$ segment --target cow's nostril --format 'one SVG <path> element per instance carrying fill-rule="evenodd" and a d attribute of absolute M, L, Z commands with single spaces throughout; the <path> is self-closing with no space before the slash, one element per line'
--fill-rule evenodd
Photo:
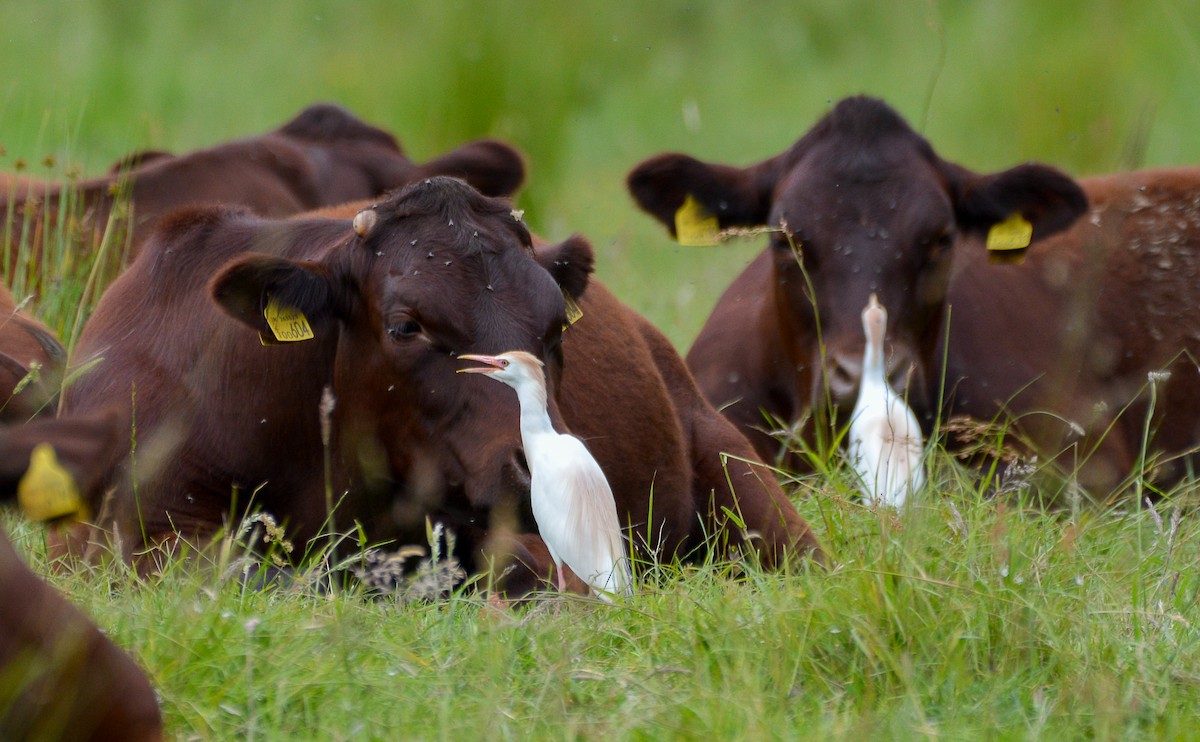
<path fill-rule="evenodd" d="M 857 381 L 855 375 L 851 371 L 841 364 L 837 364 L 833 369 L 832 378 L 832 382 L 840 387 L 853 386 Z"/>
<path fill-rule="evenodd" d="M 531 474 L 525 453 L 523 448 L 517 448 L 513 459 L 516 470 L 527 480 L 531 479 Z"/>
<path fill-rule="evenodd" d="M 845 358 L 835 357 L 831 361 L 827 374 L 828 388 L 831 399 L 834 403 L 843 404 L 852 403 L 856 397 L 861 375 L 861 362 Z"/>

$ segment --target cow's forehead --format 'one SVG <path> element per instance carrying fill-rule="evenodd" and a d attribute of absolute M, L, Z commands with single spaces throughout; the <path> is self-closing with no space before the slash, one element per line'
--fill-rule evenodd
<path fill-rule="evenodd" d="M 806 158 L 795 164 L 777 183 L 770 221 L 774 224 L 786 223 L 794 230 L 829 236 L 854 234 L 865 230 L 887 240 L 889 234 L 900 240 L 947 228 L 953 219 L 952 203 L 944 182 L 937 174 L 932 164 L 914 152 L 904 158 L 891 153 L 869 168 L 861 157 L 849 165 L 832 157 Z"/>
<path fill-rule="evenodd" d="M 367 241 L 378 241 L 384 236 L 396 236 L 419 241 L 411 243 L 416 247 L 421 239 L 437 239 L 464 251 L 503 249 L 514 243 L 532 253 L 531 238 L 528 231 L 514 214 L 509 201 L 484 196 L 462 180 L 440 176 L 427 179 L 406 187 L 388 199 L 372 207 L 378 219 Z"/>
<path fill-rule="evenodd" d="M 383 316 L 400 312 L 412 312 L 447 325 L 454 324 L 460 334 L 475 335 L 482 331 L 518 326 L 525 332 L 543 332 L 548 325 L 561 320 L 563 305 L 561 293 L 554 281 L 516 239 L 510 239 L 507 244 L 465 245 L 461 241 L 433 235 L 414 245 L 410 242 L 376 251 L 371 257 L 372 292 Z"/>

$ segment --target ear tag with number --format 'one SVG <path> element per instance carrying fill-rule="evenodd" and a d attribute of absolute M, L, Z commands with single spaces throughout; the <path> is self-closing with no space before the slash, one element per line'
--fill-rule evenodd
<path fill-rule="evenodd" d="M 680 207 L 675 214 L 675 224 L 676 238 L 679 244 L 686 246 L 710 246 L 720 244 L 720 231 L 718 219 L 707 212 L 704 207 L 689 193 Z"/>
<path fill-rule="evenodd" d="M 568 291 L 564 290 L 562 291 L 564 302 L 567 323 L 561 328 L 565 331 L 583 317 L 583 311 Z"/>
<path fill-rule="evenodd" d="M 296 342 L 315 338 L 315 336 L 305 316 L 299 309 L 278 303 L 274 298 L 270 298 L 264 311 L 264 316 L 273 335 L 273 340 L 260 333 L 260 340 L 264 345 L 273 344 L 277 342 Z"/>
<path fill-rule="evenodd" d="M 18 483 L 17 492 L 19 504 L 26 516 L 33 520 L 45 522 L 73 516 L 81 520 L 87 520 L 87 509 L 80 495 L 74 477 L 59 463 L 54 448 L 49 444 L 44 442 L 36 445 L 31 453 L 29 467 Z"/>

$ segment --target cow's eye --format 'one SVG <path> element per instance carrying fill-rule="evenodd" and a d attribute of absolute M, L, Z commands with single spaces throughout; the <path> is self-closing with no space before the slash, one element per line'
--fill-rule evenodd
<path fill-rule="evenodd" d="M 413 338 L 421 332 L 421 325 L 413 319 L 405 319 L 388 328 L 387 333 L 390 338 L 394 340 L 400 340 Z"/>
<path fill-rule="evenodd" d="M 923 262 L 928 263 L 939 261 L 945 256 L 948 255 L 955 241 L 956 236 L 953 230 L 946 230 L 931 236 L 922 241 L 922 245 L 925 249 L 922 256 Z"/>

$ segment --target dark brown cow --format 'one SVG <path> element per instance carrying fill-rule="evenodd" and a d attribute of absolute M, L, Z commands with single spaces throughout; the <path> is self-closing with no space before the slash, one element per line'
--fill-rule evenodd
<path fill-rule="evenodd" d="M 938 379 L 935 349 L 942 334 L 954 247 L 960 237 L 985 234 L 992 226 L 1018 212 L 1031 224 L 1035 241 L 1068 227 L 1086 208 L 1086 198 L 1076 182 L 1052 168 L 1031 163 L 983 176 L 946 161 L 893 110 L 880 101 L 859 96 L 842 101 L 786 152 L 745 169 L 709 164 L 678 154 L 660 155 L 641 164 L 629 175 L 629 187 L 639 204 L 675 232 L 675 215 L 689 196 L 723 228 L 773 226 L 769 245 L 724 293 L 687 357 L 704 395 L 749 434 L 762 456 L 778 456 L 780 444 L 767 434 L 763 411 L 787 425 L 804 418 L 808 411 L 825 409 L 828 400 L 848 414 L 857 393 L 863 344 L 860 312 L 873 292 L 890 311 L 888 368 L 894 387 L 908 393 L 910 405 L 928 420 L 938 400 L 933 390 Z"/>
<path fill-rule="evenodd" d="M 149 742 L 162 739 L 162 721 L 154 690 L 143 672 L 132 659 L 108 639 L 86 617 L 26 567 L 4 533 L 0 532 L 0 679 L 0 740 L 52 739 L 103 742 Z"/>
<path fill-rule="evenodd" d="M 42 323 L 20 311 L 10 291 L 0 285 L 0 423 L 6 424 L 25 421 L 38 414 L 53 414 L 56 397 L 66 359 L 65 350 L 52 332 Z"/>
<path fill-rule="evenodd" d="M 735 547 L 743 541 L 722 515 L 724 509 L 741 515 L 766 566 L 778 565 L 786 550 L 795 554 L 818 550 L 817 541 L 785 495 L 772 472 L 762 467 L 749 441 L 702 397 L 684 362 L 665 336 L 638 314 L 621 303 L 595 279 L 579 303 L 584 315 L 568 332 L 563 344 L 565 364 L 557 395 L 560 409 L 570 431 L 584 440 L 611 482 L 621 521 L 636 524 L 636 538 L 668 556 L 696 549 L 705 534 L 723 536 Z M 652 505 L 653 520 L 645 526 Z"/>
<path fill-rule="evenodd" d="M 148 546 L 180 537 L 202 541 L 249 505 L 277 516 L 297 544 L 307 544 L 322 531 L 330 498 L 338 504 L 337 527 L 359 521 L 371 538 L 421 543 L 427 515 L 444 522 L 459 534 L 463 557 L 482 570 L 480 548 L 493 525 L 533 532 L 515 398 L 498 384 L 458 375 L 457 354 L 526 350 L 543 359 L 559 403 L 550 405 L 552 417 L 583 436 L 606 470 L 638 540 L 670 556 L 697 547 L 704 528 L 745 549 L 744 534 L 726 523 L 724 508 L 740 514 L 766 564 L 816 546 L 810 531 L 769 474 L 733 459 L 726 478 L 720 453 L 752 459 L 750 444 L 699 397 L 681 360 L 656 331 L 597 286 L 587 287 L 593 252 L 581 237 L 532 251 L 529 234 L 504 201 L 484 198 L 460 181 L 436 178 L 417 184 L 350 220 L 315 219 L 272 222 L 231 210 L 200 210 L 168 219 L 138 259 L 104 296 L 79 343 L 79 357 L 105 359 L 66 391 L 63 424 L 75 421 L 118 409 L 118 429 L 136 431 L 136 451 L 118 453 L 110 472 L 93 486 L 87 471 L 79 473 L 101 524 L 131 559 Z M 263 347 L 267 299 L 302 311 L 316 338 Z M 329 491 L 319 411 L 326 386 L 335 398 L 329 434 Z M 564 291 L 582 298 L 584 317 L 563 337 Z M 537 550 L 511 538 L 502 545 L 544 577 Z M 17 459 L 33 439 L 23 430 L 0 442 L 0 450 Z M 532 588 L 532 574 L 518 572 L 507 584 L 519 592 Z M 64 466 L 78 474 L 78 457 L 64 455 Z M 116 493 L 101 506 L 101 493 L 110 486 Z M 230 319 L 207 296 L 210 280 L 213 294 Z"/>
<path fill-rule="evenodd" d="M 1054 458 L 1064 471 L 1077 471 L 1079 484 L 1100 498 L 1117 490 L 1136 469 L 1150 411 L 1150 375 L 1154 373 L 1154 416 L 1149 422 L 1147 474 L 1165 487 L 1195 468 L 1200 426 L 1200 168 L 1146 171 L 1081 180 L 1092 208 L 1072 229 L 1033 245 L 1022 265 L 990 265 L 979 245 L 966 245 L 956 262 L 947 299 L 952 312 L 948 342 L 946 381 L 949 410 L 987 420 L 1016 418 L 1019 432 L 1028 437 L 1043 456 Z"/>
<path fill-rule="evenodd" d="M 278 130 L 178 156 L 156 151 L 135 153 L 113 166 L 105 177 L 81 182 L 70 189 L 72 203 L 80 204 L 85 212 L 84 248 L 98 241 L 119 194 L 124 194 L 131 206 L 128 225 L 134 254 L 159 219 L 177 208 L 205 204 L 242 205 L 263 216 L 283 216 L 348 201 L 371 198 L 414 181 L 436 175 L 460 176 L 487 195 L 510 195 L 524 179 L 524 164 L 519 154 L 506 144 L 488 140 L 473 142 L 423 164 L 413 163 L 403 152 L 392 134 L 363 122 L 336 105 L 320 104 L 307 108 Z M 35 214 L 35 218 L 13 221 L 14 240 L 40 245 L 43 213 L 58 213 L 58 189 L 28 182 L 24 191 L 17 180 L 13 214 Z M 43 208 L 30 210 L 24 196 Z"/>

